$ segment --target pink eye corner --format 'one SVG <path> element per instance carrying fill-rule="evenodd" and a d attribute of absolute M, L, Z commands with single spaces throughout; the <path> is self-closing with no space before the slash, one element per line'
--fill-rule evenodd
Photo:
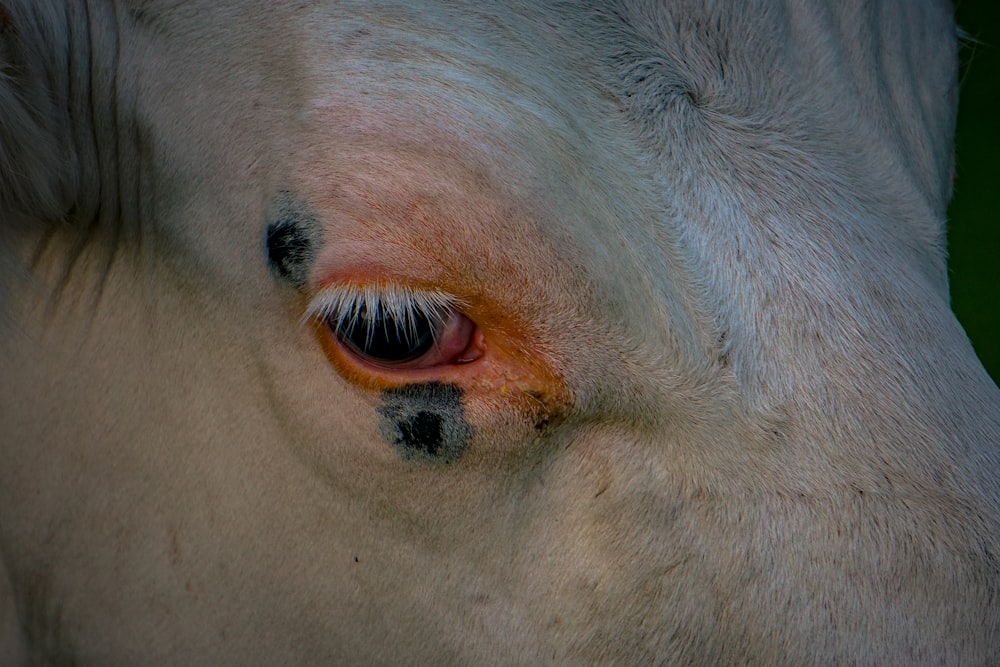
<path fill-rule="evenodd" d="M 483 357 L 486 351 L 484 336 L 478 326 L 458 309 L 462 305 L 453 297 L 437 291 L 420 291 L 398 286 L 365 286 L 343 285 L 324 291 L 316 300 L 310 310 L 314 316 L 330 333 L 335 345 L 345 354 L 364 366 L 373 366 L 385 372 L 430 369 L 470 364 Z"/>

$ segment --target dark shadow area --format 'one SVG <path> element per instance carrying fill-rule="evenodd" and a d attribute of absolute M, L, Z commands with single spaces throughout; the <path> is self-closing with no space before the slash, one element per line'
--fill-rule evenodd
<path fill-rule="evenodd" d="M 1000 382 L 1000 184 L 996 175 L 1000 162 L 1000 3 L 995 0 L 958 0 L 955 5 L 958 23 L 971 39 L 962 48 L 961 92 L 957 134 L 957 174 L 953 200 L 949 210 L 948 234 L 952 307 L 968 333 L 980 358 L 996 382 Z"/>

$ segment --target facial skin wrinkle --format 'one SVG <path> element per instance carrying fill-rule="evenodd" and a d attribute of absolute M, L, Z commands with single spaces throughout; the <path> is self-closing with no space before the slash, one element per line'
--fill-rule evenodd
<path fill-rule="evenodd" d="M 274 274 L 299 289 L 306 286 L 310 267 L 315 259 L 319 243 L 320 227 L 317 219 L 304 203 L 294 197 L 290 192 L 282 191 L 275 198 L 268 216 L 268 224 L 266 232 L 266 249 L 269 266 Z"/>
<path fill-rule="evenodd" d="M 448 463 L 460 457 L 471 439 L 474 429 L 465 419 L 462 401 L 462 390 L 452 384 L 428 383 L 411 385 L 383 391 L 384 405 L 378 411 L 381 418 L 380 427 L 382 433 L 403 459 L 439 463 Z"/>

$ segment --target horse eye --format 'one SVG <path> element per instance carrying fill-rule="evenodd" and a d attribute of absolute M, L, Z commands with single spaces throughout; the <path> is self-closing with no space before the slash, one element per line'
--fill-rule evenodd
<path fill-rule="evenodd" d="M 393 372 L 415 371 L 474 362 L 485 354 L 485 339 L 475 323 L 462 313 L 462 302 L 442 292 L 413 290 L 404 286 L 335 286 L 318 294 L 310 308 L 310 314 L 322 324 L 341 352 L 340 360 L 355 360 Z"/>
<path fill-rule="evenodd" d="M 404 317 L 397 317 L 378 306 L 370 309 L 363 303 L 358 309 L 356 317 L 345 320 L 329 322 L 331 327 L 340 341 L 361 356 L 383 363 L 402 363 L 416 359 L 426 354 L 433 348 L 441 327 L 431 317 L 417 309 L 406 312 Z"/>

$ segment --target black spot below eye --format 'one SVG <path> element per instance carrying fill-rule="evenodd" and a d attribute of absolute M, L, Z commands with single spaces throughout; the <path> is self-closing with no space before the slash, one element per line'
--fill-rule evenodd
<path fill-rule="evenodd" d="M 454 385 L 437 383 L 417 384 L 383 392 L 384 405 L 380 410 L 382 432 L 403 459 L 431 462 L 448 463 L 460 457 L 471 439 L 474 428 L 464 419 L 464 409 L 461 401 L 462 391 Z"/>
<path fill-rule="evenodd" d="M 416 311 L 409 315 L 406 322 L 400 322 L 385 315 L 384 311 L 377 308 L 373 314 L 363 307 L 357 321 L 343 323 L 335 329 L 339 339 L 351 347 L 360 355 L 381 361 L 398 363 L 408 361 L 424 355 L 431 349 L 435 342 L 435 326 L 426 314 Z"/>
<path fill-rule="evenodd" d="M 402 441 L 408 442 L 410 446 L 424 451 L 431 456 L 437 456 L 442 443 L 442 417 L 434 412 L 420 411 L 410 418 L 397 422 Z"/>

